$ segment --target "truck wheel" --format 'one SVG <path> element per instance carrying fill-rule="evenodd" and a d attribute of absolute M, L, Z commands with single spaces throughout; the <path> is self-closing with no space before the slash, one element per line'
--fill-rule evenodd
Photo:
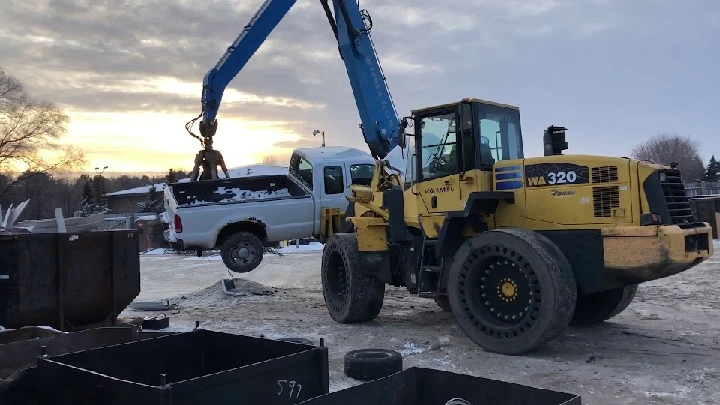
<path fill-rule="evenodd" d="M 325 303 L 331 317 L 339 323 L 349 323 L 369 321 L 377 317 L 383 304 L 385 284 L 372 275 L 363 274 L 359 266 L 359 255 L 356 235 L 348 233 L 339 233 L 331 236 L 324 246 L 321 269 L 321 276 Z"/>
<path fill-rule="evenodd" d="M 590 294 L 578 294 L 575 310 L 570 324 L 587 326 L 601 323 L 617 315 L 625 310 L 633 300 L 636 294 L 638 285 L 635 284 Z"/>
<path fill-rule="evenodd" d="M 250 232 L 238 232 L 228 237 L 221 247 L 221 256 L 223 261 L 227 268 L 234 272 L 242 273 L 249 272 L 256 268 L 262 262 L 264 249 L 263 244 L 259 238 Z"/>
<path fill-rule="evenodd" d="M 455 254 L 453 262 L 449 270 L 448 295 L 454 316 L 461 329 L 477 344 L 489 351 L 509 355 L 522 354 L 544 344 L 559 335 L 568 325 L 575 307 L 577 288 L 571 266 L 561 250 L 547 238 L 533 231 L 520 229 L 497 229 L 475 235 L 462 244 Z"/>

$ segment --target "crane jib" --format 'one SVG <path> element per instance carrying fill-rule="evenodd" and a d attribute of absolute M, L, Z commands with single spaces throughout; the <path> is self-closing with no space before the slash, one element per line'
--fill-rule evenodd
<path fill-rule="evenodd" d="M 356 0 L 332 0 L 333 7 L 328 6 L 329 0 L 320 0 L 323 6 L 338 44 L 339 51 L 346 68 L 360 118 L 363 136 L 373 156 L 382 158 L 397 145 L 400 124 L 392 98 L 370 34 L 372 20 L 367 10 L 361 10 Z M 186 124 L 186 128 L 189 133 L 199 139 L 192 131 L 192 125 L 197 119 L 201 119 L 201 128 L 210 128 L 214 129 L 204 133 L 203 137 L 211 138 L 215 132 L 217 115 L 225 88 L 247 63 L 296 2 L 296 0 L 266 0 L 212 69 L 204 76 L 201 102 L 202 110 L 201 115 Z"/>

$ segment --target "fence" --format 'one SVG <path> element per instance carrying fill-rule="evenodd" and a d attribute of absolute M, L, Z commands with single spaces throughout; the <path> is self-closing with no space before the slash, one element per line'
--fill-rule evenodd
<path fill-rule="evenodd" d="M 685 187 L 687 196 L 692 197 L 704 195 L 720 195 L 720 182 L 699 182 L 697 183 L 693 183 L 685 184 Z"/>

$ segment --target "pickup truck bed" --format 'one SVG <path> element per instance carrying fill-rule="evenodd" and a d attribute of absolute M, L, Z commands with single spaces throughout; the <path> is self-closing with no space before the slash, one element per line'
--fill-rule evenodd
<path fill-rule="evenodd" d="M 178 207 L 191 206 L 198 206 L 212 204 L 225 204 L 242 203 L 250 201 L 307 198 L 312 197 L 286 175 L 264 175 L 266 176 L 223 179 L 172 184 L 172 192 Z"/>
<path fill-rule="evenodd" d="M 262 259 L 265 243 L 295 238 L 299 235 L 312 235 L 314 231 L 315 215 L 315 206 L 312 195 L 288 175 L 267 175 L 263 176 L 212 180 L 170 184 L 165 190 L 165 203 L 171 222 L 167 238 L 176 248 L 202 251 L 219 247 L 226 266 L 234 271 L 246 272 L 255 268 Z M 183 227 L 189 231 L 183 233 Z"/>

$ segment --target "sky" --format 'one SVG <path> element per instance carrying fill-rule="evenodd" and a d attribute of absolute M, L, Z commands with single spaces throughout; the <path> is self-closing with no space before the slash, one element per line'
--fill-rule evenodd
<path fill-rule="evenodd" d="M 414 109 L 474 97 L 519 106 L 526 156 L 542 155 L 542 131 L 549 125 L 567 126 L 568 153 L 628 156 L 632 148 L 654 134 L 671 131 L 697 140 L 704 162 L 720 150 L 715 108 L 720 104 L 720 2 L 711 0 L 421 0 L 362 0 L 359 4 L 370 12 L 374 25 L 371 34 L 400 117 Z M 202 80 L 262 4 L 262 0 L 210 1 L 170 0 L 0 0 L 4 23 L 0 27 L 0 67 L 22 80 L 33 95 L 60 105 L 72 119 L 65 140 L 86 150 L 89 168 L 107 166 L 109 171 L 163 172 L 172 167 L 190 169 L 200 143 L 185 131 L 184 124 L 199 114 Z M 360 121 L 346 73 L 334 37 L 318 0 L 299 0 L 227 89 L 218 116 L 219 125 L 214 144 L 231 167 L 258 162 L 265 156 L 275 156 L 284 164 L 293 148 L 321 146 L 321 139 L 312 135 L 314 128 L 325 131 L 327 145 L 345 145 L 367 150 L 358 126 Z"/>

